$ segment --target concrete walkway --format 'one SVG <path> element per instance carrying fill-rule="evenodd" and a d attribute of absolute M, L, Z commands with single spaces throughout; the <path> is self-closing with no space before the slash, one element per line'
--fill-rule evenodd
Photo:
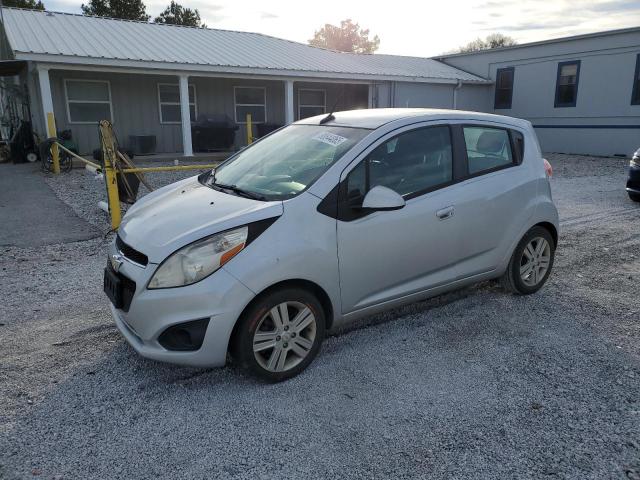
<path fill-rule="evenodd" d="M 12 245 L 26 247 L 35 247 L 50 244 L 75 242 L 95 238 L 101 234 L 98 229 L 77 216 L 71 208 L 56 197 L 39 171 L 40 163 L 35 164 L 0 164 L 0 246 Z"/>

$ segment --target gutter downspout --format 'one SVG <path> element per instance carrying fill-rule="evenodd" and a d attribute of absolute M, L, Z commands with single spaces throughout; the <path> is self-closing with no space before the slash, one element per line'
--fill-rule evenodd
<path fill-rule="evenodd" d="M 456 86 L 454 87 L 453 94 L 453 108 L 454 110 L 457 109 L 457 102 L 458 90 L 460 90 L 462 88 L 463 84 L 461 80 L 458 80 Z"/>

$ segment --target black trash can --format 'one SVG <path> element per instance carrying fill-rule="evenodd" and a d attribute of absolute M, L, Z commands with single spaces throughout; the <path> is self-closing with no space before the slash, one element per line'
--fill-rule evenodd
<path fill-rule="evenodd" d="M 228 150 L 234 145 L 235 137 L 235 133 L 239 127 L 231 118 L 224 114 L 203 114 L 198 116 L 197 120 L 192 124 L 192 142 L 194 151 L 199 152 L 203 152 L 219 150 Z"/>

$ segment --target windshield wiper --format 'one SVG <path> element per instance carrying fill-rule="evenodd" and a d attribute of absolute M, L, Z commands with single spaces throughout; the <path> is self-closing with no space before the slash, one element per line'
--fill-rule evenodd
<path fill-rule="evenodd" d="M 216 183 L 215 180 L 211 185 L 219 188 L 229 190 L 241 196 L 252 199 L 262 201 L 267 201 L 266 197 L 256 193 L 248 191 L 234 185 L 229 185 L 220 183 Z"/>

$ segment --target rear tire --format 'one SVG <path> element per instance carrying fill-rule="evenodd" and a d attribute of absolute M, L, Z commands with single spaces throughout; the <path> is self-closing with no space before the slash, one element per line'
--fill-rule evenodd
<path fill-rule="evenodd" d="M 550 275 L 553 265 L 555 253 L 555 243 L 548 230 L 539 226 L 535 226 L 528 231 L 517 245 L 511 258 L 506 272 L 501 279 L 502 286 L 512 293 L 524 295 L 535 293 L 542 287 Z"/>
<path fill-rule="evenodd" d="M 295 288 L 287 288 L 271 292 L 260 298 L 244 312 L 239 321 L 235 337 L 234 355 L 241 365 L 259 378 L 272 382 L 278 382 L 294 377 L 305 369 L 313 360 L 319 351 L 324 338 L 326 321 L 323 309 L 317 298 L 306 290 Z"/>
<path fill-rule="evenodd" d="M 631 200 L 635 202 L 640 202 L 640 194 L 631 192 L 628 192 L 628 195 Z"/>

